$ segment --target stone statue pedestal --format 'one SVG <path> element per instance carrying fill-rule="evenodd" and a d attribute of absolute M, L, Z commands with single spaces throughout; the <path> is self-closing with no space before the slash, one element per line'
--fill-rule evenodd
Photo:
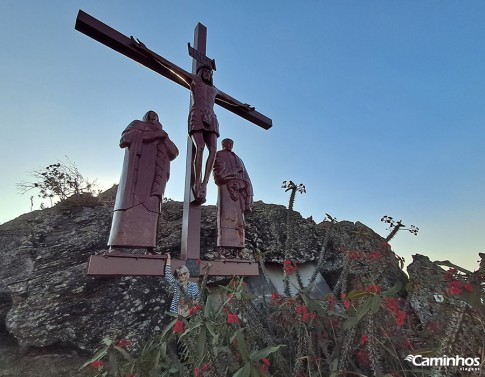
<path fill-rule="evenodd" d="M 91 256 L 88 262 L 87 271 L 88 276 L 108 277 L 125 276 L 164 276 L 166 257 L 159 255 L 149 255 L 129 254 L 112 252 L 108 252 L 103 254 Z M 205 274 L 208 269 L 208 276 L 231 276 L 235 275 L 248 276 L 259 276 L 258 263 L 253 260 L 227 259 L 221 261 L 189 260 L 182 260 L 172 259 L 172 268 L 175 269 L 185 264 L 188 268 L 192 277 L 197 277 Z"/>

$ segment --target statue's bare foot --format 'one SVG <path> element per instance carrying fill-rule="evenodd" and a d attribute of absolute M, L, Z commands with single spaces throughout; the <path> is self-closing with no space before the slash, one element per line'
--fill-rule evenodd
<path fill-rule="evenodd" d="M 198 204 L 202 204 L 206 202 L 206 193 L 205 189 L 199 186 L 199 188 L 198 189 L 194 188 L 193 190 L 195 199 L 194 198 L 193 203 Z"/>
<path fill-rule="evenodd" d="M 204 197 L 198 197 L 194 199 L 192 203 L 197 204 L 204 204 L 206 202 L 206 198 Z"/>
<path fill-rule="evenodd" d="M 206 202 L 206 192 L 204 188 L 200 188 L 202 189 L 199 191 L 197 199 L 199 204 L 202 204 Z"/>

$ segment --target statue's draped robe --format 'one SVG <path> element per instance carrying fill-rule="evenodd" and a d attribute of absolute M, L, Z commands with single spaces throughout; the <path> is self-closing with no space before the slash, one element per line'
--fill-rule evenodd
<path fill-rule="evenodd" d="M 217 246 L 231 248 L 244 248 L 245 244 L 244 215 L 250 212 L 253 199 L 253 189 L 250 179 L 242 161 L 233 151 L 222 150 L 217 152 L 213 170 L 215 183 L 218 187 L 218 196 L 217 207 L 218 211 L 217 224 L 218 231 Z"/>
<path fill-rule="evenodd" d="M 164 193 L 165 187 L 170 175 L 170 161 L 176 158 L 178 154 L 178 149 L 168 136 L 161 138 L 160 133 L 162 129 L 160 124 L 135 120 L 123 131 L 120 143 L 120 148 L 126 148 L 121 176 L 115 203 L 112 225 L 108 245 L 112 247 L 127 247 L 156 248 L 157 232 L 160 208 Z"/>

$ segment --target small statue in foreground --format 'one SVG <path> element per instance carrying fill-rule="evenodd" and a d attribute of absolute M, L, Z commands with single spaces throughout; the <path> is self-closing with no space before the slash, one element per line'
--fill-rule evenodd
<path fill-rule="evenodd" d="M 130 123 L 121 136 L 120 147 L 125 149 L 125 154 L 122 172 L 116 198 L 111 230 L 108 245 L 111 250 L 118 247 L 137 248 L 146 248 L 151 252 L 156 247 L 157 233 L 161 202 L 162 202 L 166 184 L 170 175 L 170 162 L 178 156 L 179 151 L 163 129 L 157 114 L 153 111 L 147 111 L 142 121 L 136 120 Z"/>
<path fill-rule="evenodd" d="M 215 182 L 218 187 L 218 197 L 217 206 L 218 210 L 217 225 L 218 231 L 217 246 L 227 248 L 233 248 L 240 249 L 245 247 L 244 216 L 251 212 L 251 207 L 253 200 L 253 190 L 251 182 L 242 160 L 232 151 L 234 143 L 231 139 L 224 139 L 222 142 L 222 150 L 217 152 L 213 170 L 214 178 Z"/>

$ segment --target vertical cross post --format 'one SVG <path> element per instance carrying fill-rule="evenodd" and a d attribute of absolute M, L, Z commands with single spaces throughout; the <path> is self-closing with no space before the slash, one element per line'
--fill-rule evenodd
<path fill-rule="evenodd" d="M 193 158 L 195 151 L 195 147 L 189 135 L 187 141 L 186 173 L 182 227 L 181 254 L 181 260 L 186 260 L 186 264 L 190 272 L 191 276 L 199 276 L 201 271 L 197 262 L 200 258 L 200 234 L 201 212 L 201 204 L 193 201 L 194 197 L 192 189 L 193 185 Z M 206 56 L 207 28 L 199 22 L 194 31 L 194 49 Z M 195 75 L 200 64 L 196 59 L 193 59 L 192 66 L 192 74 Z M 191 94 L 190 103 L 190 107 L 192 107 L 193 99 Z"/>

